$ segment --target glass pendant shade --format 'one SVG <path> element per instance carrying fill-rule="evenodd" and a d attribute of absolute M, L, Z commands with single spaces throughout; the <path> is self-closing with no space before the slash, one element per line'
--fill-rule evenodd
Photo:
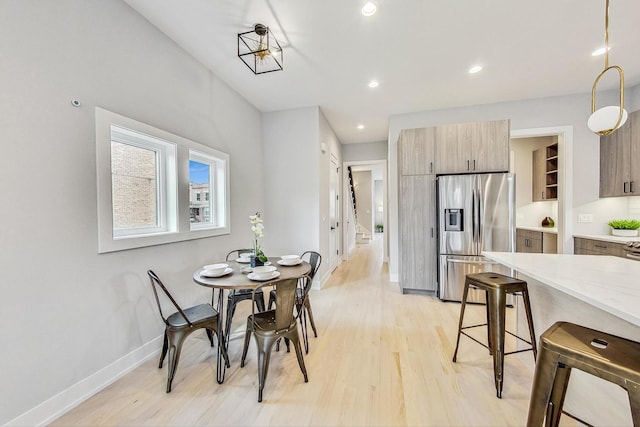
<path fill-rule="evenodd" d="M 627 111 L 622 107 L 622 117 L 618 126 L 616 126 L 619 119 L 621 107 L 619 106 L 607 106 L 599 109 L 592 113 L 588 120 L 587 125 L 591 131 L 597 134 L 606 134 L 607 131 L 617 129 L 625 123 L 628 117 Z"/>

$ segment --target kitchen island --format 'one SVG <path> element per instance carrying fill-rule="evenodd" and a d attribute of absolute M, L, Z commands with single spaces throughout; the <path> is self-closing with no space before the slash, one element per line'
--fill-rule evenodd
<path fill-rule="evenodd" d="M 535 328 L 537 338 L 556 321 L 567 321 L 640 342 L 640 262 L 617 257 L 585 255 L 482 252 L 486 257 L 514 270 L 516 276 L 528 282 Z M 627 393 L 617 386 L 579 371 L 573 370 L 563 410 L 593 425 L 632 425 Z M 519 315 L 522 311 L 518 303 L 518 329 L 526 331 L 526 325 L 520 321 L 525 317 Z"/>

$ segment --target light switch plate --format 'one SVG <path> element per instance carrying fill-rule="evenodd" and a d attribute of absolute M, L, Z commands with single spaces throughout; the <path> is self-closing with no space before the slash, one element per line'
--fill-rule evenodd
<path fill-rule="evenodd" d="M 592 223 L 593 221 L 593 215 L 591 214 L 579 214 L 578 217 L 578 222 L 581 223 Z"/>

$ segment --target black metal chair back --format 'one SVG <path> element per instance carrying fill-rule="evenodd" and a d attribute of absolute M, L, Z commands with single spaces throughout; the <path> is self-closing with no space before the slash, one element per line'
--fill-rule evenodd
<path fill-rule="evenodd" d="M 160 315 L 164 322 L 168 326 L 169 324 L 168 317 L 164 315 L 157 288 L 159 287 L 167 298 L 168 298 L 176 309 L 178 313 L 182 316 L 189 326 L 192 327 L 193 325 L 187 317 L 185 313 L 159 278 L 152 270 L 148 270 L 147 273 L 150 279 L 155 298 L 159 311 Z"/>

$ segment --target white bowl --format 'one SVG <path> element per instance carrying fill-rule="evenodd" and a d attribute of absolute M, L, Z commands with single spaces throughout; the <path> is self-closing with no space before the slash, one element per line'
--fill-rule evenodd
<path fill-rule="evenodd" d="M 217 275 L 221 274 L 225 271 L 228 266 L 228 264 L 224 263 L 221 263 L 217 264 L 206 265 L 202 268 L 207 271 L 207 275 Z"/>
<path fill-rule="evenodd" d="M 299 260 L 299 255 L 285 255 L 281 256 L 281 259 L 286 262 L 297 262 L 298 258 Z"/>
<path fill-rule="evenodd" d="M 249 252 L 244 252 L 246 253 L 241 253 L 240 252 L 239 257 L 244 260 L 245 259 L 250 259 L 251 255 L 253 255 L 253 253 Z"/>
<path fill-rule="evenodd" d="M 273 272 L 277 270 L 275 266 L 256 266 L 258 267 L 254 267 L 252 271 L 256 277 L 260 278 L 269 277 L 271 276 Z"/>

